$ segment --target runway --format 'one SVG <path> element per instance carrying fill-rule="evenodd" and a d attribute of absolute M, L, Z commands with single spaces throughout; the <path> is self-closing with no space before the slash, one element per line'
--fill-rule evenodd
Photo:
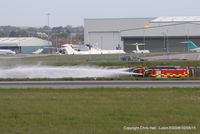
<path fill-rule="evenodd" d="M 200 87 L 200 80 L 184 81 L 180 81 L 182 80 L 178 81 L 10 81 L 0 82 L 0 87 L 1 89 L 6 88 L 14 88 L 18 89 L 25 88 L 108 88 L 106 87 L 113 88 L 148 88 L 155 87 L 153 88 L 160 87 Z"/>
<path fill-rule="evenodd" d="M 168 59 L 168 60 L 173 59 L 179 59 L 194 60 L 200 60 L 200 53 L 185 53 L 183 54 L 173 54 L 175 55 L 171 54 L 172 55 L 157 56 L 146 57 L 142 58 L 145 59 L 149 61 L 153 61 L 157 60 Z"/>

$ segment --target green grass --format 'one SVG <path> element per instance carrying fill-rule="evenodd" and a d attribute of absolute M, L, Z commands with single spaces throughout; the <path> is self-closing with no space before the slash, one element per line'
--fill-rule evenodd
<path fill-rule="evenodd" d="M 107 59 L 111 60 L 112 59 L 119 59 L 125 55 L 51 55 L 49 56 L 42 56 L 30 57 L 6 58 L 0 58 L 0 63 L 4 64 L 5 65 L 39 65 L 37 64 L 48 65 L 64 64 L 71 65 L 75 65 L 83 63 L 83 64 L 87 63 L 87 60 L 92 60 Z"/>
<path fill-rule="evenodd" d="M 0 133 L 5 134 L 134 134 L 198 134 L 200 130 L 200 88 L 160 88 L 138 89 L 101 89 L 95 89 L 0 89 Z M 128 131 L 123 129 L 124 126 L 128 126 L 132 127 L 137 126 L 196 126 L 198 130 L 185 131 L 181 130 L 173 131 L 174 130 L 168 131 L 152 130 Z"/>
<path fill-rule="evenodd" d="M 121 59 L 119 58 L 125 55 L 93 55 L 89 56 L 69 55 L 71 56 L 65 55 L 56 55 L 58 56 L 53 55 L 51 56 L 32 57 L 18 58 L 9 58 L 11 59 L 4 58 L 0 58 L 0 65 L 3 66 L 11 66 L 30 65 L 51 65 L 56 66 L 81 65 L 87 65 L 106 66 L 117 66 L 124 67 L 143 66 L 196 66 L 200 66 L 200 61 L 146 61 L 142 62 L 132 61 L 126 62 L 122 61 L 118 61 L 98 62 L 87 62 L 88 59 L 94 60 L 103 59 Z"/>

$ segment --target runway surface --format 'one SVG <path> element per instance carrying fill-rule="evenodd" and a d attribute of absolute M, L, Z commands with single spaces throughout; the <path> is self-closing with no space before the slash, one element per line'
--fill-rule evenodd
<path fill-rule="evenodd" d="M 115 87 L 122 88 L 141 88 L 160 87 L 200 87 L 200 80 L 187 81 L 183 81 L 179 80 L 181 81 L 14 81 L 0 82 L 0 88 L 19 88 L 17 89 L 24 88 L 97 88 L 95 87 L 101 88 L 106 87 L 117 88 Z"/>
<path fill-rule="evenodd" d="M 173 59 L 179 59 L 194 60 L 200 60 L 200 53 L 185 53 L 183 54 L 178 54 L 170 55 L 158 56 L 146 57 L 142 58 L 145 59 L 149 61 L 153 61 L 157 60 L 168 59 L 168 60 Z"/>

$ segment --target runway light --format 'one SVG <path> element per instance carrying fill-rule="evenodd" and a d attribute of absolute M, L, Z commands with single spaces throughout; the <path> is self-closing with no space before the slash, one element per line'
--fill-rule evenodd
<path fill-rule="evenodd" d="M 149 26 L 147 25 L 145 25 L 144 28 L 149 28 Z"/>

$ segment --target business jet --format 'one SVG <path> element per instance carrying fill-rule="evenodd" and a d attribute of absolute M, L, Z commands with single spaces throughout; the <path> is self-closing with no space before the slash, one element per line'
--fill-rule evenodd
<path fill-rule="evenodd" d="M 65 54 L 70 55 L 92 55 L 107 54 L 124 54 L 126 53 L 122 50 L 104 50 L 92 47 L 91 45 L 87 45 L 85 46 L 89 49 L 87 50 L 75 50 L 73 46 L 71 45 L 73 44 L 64 44 L 66 45 L 62 45 L 62 50 L 65 51 Z"/>
<path fill-rule="evenodd" d="M 189 51 L 194 52 L 200 52 L 200 47 L 196 46 L 192 41 L 188 40 L 189 41 L 181 42 L 182 43 L 188 44 L 187 45 L 189 49 Z"/>
<path fill-rule="evenodd" d="M 150 53 L 150 51 L 148 50 L 141 50 L 140 51 L 139 46 L 144 45 L 146 44 L 140 43 L 136 43 L 134 44 L 130 44 L 136 46 L 136 50 L 131 51 L 134 53 L 141 54 L 146 53 Z"/>
<path fill-rule="evenodd" d="M 8 54 L 14 55 L 17 53 L 13 51 L 8 49 L 0 49 L 0 55 L 10 55 Z"/>
<path fill-rule="evenodd" d="M 43 50 L 44 49 L 39 49 L 33 52 L 31 53 L 34 54 L 41 54 Z"/>

